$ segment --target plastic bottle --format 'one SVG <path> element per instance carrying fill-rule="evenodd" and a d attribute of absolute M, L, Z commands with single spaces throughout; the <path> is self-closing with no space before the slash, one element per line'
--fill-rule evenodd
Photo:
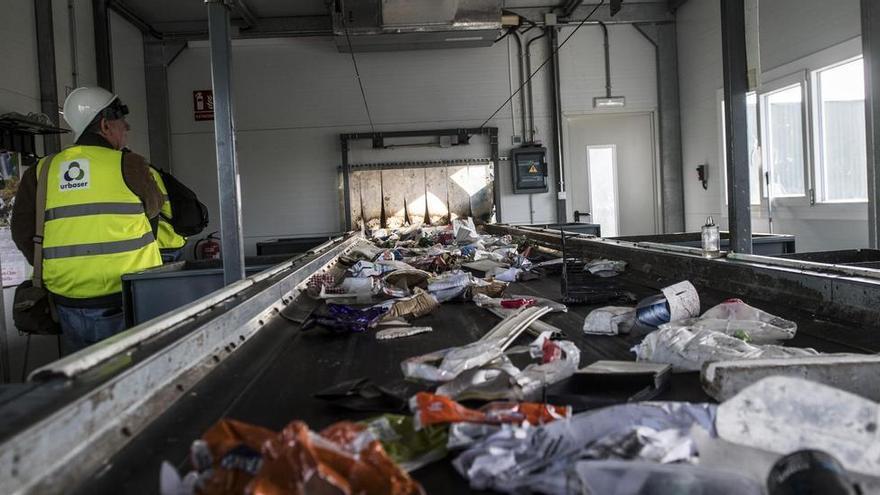
<path fill-rule="evenodd" d="M 707 218 L 706 223 L 701 230 L 702 247 L 704 257 L 709 258 L 715 258 L 720 257 L 720 231 L 718 226 L 714 224 L 713 218 L 711 216 Z"/>

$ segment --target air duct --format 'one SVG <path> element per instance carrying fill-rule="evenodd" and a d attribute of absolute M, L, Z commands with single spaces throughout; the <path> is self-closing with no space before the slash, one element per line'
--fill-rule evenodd
<path fill-rule="evenodd" d="M 333 21 L 333 29 L 339 52 L 349 52 L 347 34 L 354 52 L 485 47 L 491 46 L 502 28 L 501 0 L 336 0 L 331 3 L 331 13 Z"/>

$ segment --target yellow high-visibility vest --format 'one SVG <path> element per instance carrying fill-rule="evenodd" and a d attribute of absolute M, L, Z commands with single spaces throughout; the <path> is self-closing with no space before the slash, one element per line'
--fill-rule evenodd
<path fill-rule="evenodd" d="M 46 288 L 53 293 L 70 298 L 93 298 L 121 292 L 121 278 L 123 274 L 137 272 L 162 264 L 158 247 L 140 198 L 131 191 L 124 180 L 122 170 L 122 152 L 98 146 L 73 146 L 56 155 L 49 165 L 43 246 L 43 277 Z M 46 164 L 44 159 L 37 164 L 37 176 Z"/>
<path fill-rule="evenodd" d="M 172 214 L 171 205 L 165 185 L 158 171 L 154 168 L 150 166 L 150 170 L 164 198 L 159 218 L 156 239 L 160 249 L 181 249 L 186 243 L 188 239 L 176 233 L 173 228 L 164 218 L 172 219 Z"/>

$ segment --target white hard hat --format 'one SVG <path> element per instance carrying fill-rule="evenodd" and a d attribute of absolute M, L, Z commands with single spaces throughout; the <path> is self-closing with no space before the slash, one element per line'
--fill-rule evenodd
<path fill-rule="evenodd" d="M 83 132 L 100 112 L 109 106 L 118 97 L 103 88 L 97 87 L 80 87 L 71 92 L 64 102 L 63 109 L 63 115 L 65 120 L 71 127 L 74 133 L 74 141 L 78 140 L 80 136 Z"/>

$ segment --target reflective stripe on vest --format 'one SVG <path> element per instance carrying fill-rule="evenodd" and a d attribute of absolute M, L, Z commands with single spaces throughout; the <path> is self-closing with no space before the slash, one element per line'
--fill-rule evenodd
<path fill-rule="evenodd" d="M 127 187 L 122 172 L 122 153 L 108 148 L 93 146 L 73 146 L 61 152 L 48 165 L 43 159 L 38 165 L 38 173 L 42 166 L 49 166 L 43 247 L 44 284 L 53 293 L 69 298 L 93 298 L 121 292 L 121 275 L 141 271 L 162 264 L 158 248 L 140 199 Z"/>
<path fill-rule="evenodd" d="M 161 214 L 158 220 L 158 227 L 156 235 L 156 240 L 160 249 L 178 249 L 183 247 L 186 243 L 186 238 L 176 233 L 173 228 L 163 217 L 170 219 L 173 218 L 170 201 L 166 188 L 159 172 L 151 166 L 150 170 L 163 196 L 163 202 L 161 210 Z"/>

